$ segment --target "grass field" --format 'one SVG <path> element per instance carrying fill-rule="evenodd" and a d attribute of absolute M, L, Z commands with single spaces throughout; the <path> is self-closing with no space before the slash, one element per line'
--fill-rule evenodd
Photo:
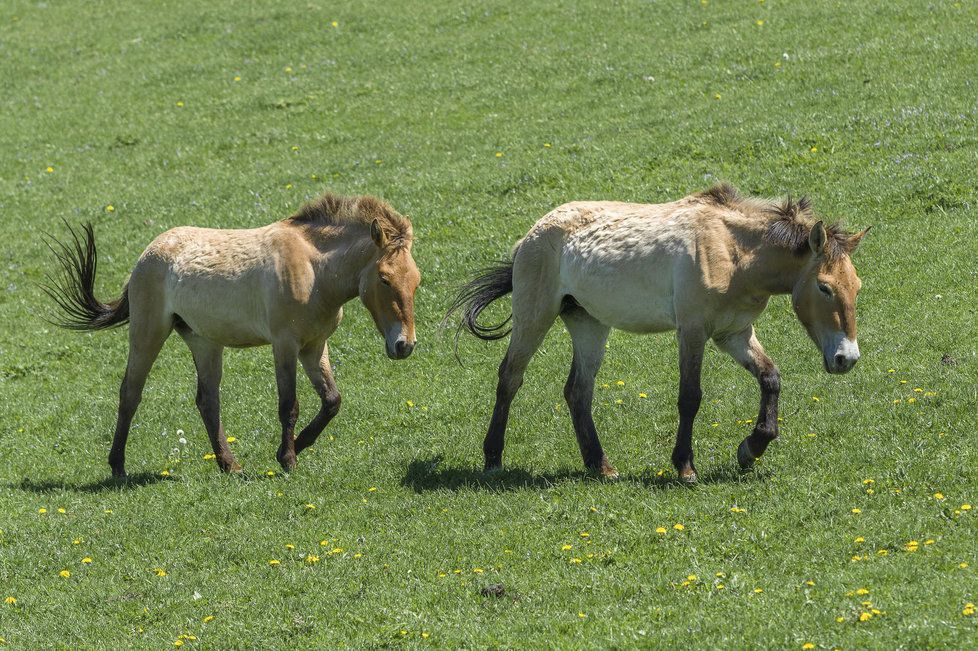
<path fill-rule="evenodd" d="M 973 2 L 581 2 L 237 3 L 6 0 L 0 7 L 0 250 L 0 636 L 10 648 L 472 647 L 477 648 L 963 648 L 978 636 L 978 547 L 978 410 L 976 228 L 978 9 Z M 759 336 L 783 372 L 782 435 L 751 475 L 737 473 L 734 451 L 756 417 L 758 390 L 753 379 L 711 347 L 704 366 L 704 401 L 693 437 L 701 482 L 680 486 L 669 463 L 677 417 L 676 338 L 613 333 L 594 410 L 602 442 L 623 478 L 612 484 L 585 478 L 561 390 L 571 356 L 568 338 L 558 325 L 535 359 L 513 410 L 503 473 L 481 474 L 481 447 L 504 345 L 462 340 L 463 369 L 453 359 L 450 333 L 437 326 L 456 286 L 477 268 L 507 255 L 511 244 L 550 208 L 571 199 L 672 200 L 720 179 L 757 194 L 809 193 L 824 219 L 873 229 L 854 259 L 865 284 L 859 306 L 862 361 L 850 375 L 829 377 L 783 296 L 757 322 Z M 151 375 L 128 447 L 129 484 L 111 483 L 106 460 L 126 353 L 125 332 L 77 335 L 42 321 L 51 307 L 37 286 L 53 263 L 40 234 L 92 220 L 100 244 L 99 294 L 116 296 L 141 249 L 159 232 L 177 225 L 251 227 L 277 220 L 326 189 L 380 195 L 415 220 L 415 255 L 425 279 L 418 293 L 419 347 L 406 362 L 389 361 L 365 309 L 355 303 L 329 344 L 344 402 L 339 417 L 289 477 L 275 463 L 278 427 L 270 348 L 228 352 L 223 387 L 224 421 L 245 476 L 220 475 L 195 408 L 193 364 L 180 338 L 171 337 Z M 302 381 L 300 424 L 312 416 L 316 397 Z M 494 583 L 505 587 L 502 597 L 480 593 Z"/>

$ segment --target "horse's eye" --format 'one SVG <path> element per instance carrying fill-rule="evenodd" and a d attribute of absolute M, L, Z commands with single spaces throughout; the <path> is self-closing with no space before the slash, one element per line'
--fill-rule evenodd
<path fill-rule="evenodd" d="M 379 278 L 382 284 L 387 285 L 385 286 L 390 286 L 390 281 L 388 277 L 382 274 Z"/>
<path fill-rule="evenodd" d="M 826 285 L 822 283 L 818 283 L 817 285 L 820 292 L 821 292 L 827 296 L 832 296 L 832 290 Z"/>

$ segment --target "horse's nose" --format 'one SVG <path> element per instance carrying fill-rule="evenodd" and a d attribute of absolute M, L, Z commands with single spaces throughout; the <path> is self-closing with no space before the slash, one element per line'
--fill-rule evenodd
<path fill-rule="evenodd" d="M 837 354 L 835 357 L 835 362 L 836 368 L 843 372 L 850 371 L 859 359 L 858 353 L 850 356 L 842 354 Z"/>
<path fill-rule="evenodd" d="M 395 345 L 395 352 L 398 359 L 405 359 L 411 354 L 414 348 L 414 343 L 410 343 L 405 340 L 398 340 Z"/>

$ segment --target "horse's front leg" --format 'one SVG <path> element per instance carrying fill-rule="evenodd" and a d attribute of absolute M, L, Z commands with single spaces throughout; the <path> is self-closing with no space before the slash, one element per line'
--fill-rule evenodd
<path fill-rule="evenodd" d="M 273 344 L 273 349 L 278 397 L 278 414 L 282 429 L 281 444 L 277 453 L 277 459 L 285 471 L 290 471 L 295 467 L 296 457 L 294 438 L 294 429 L 298 414 L 298 402 L 296 396 L 296 381 L 297 351 L 289 342 L 281 345 Z"/>
<path fill-rule="evenodd" d="M 308 347 L 299 352 L 299 357 L 304 369 L 321 401 L 321 408 L 317 414 L 296 438 L 294 446 L 296 454 L 313 445 L 318 437 L 339 410 L 341 402 L 341 398 L 332 374 L 326 341 Z"/>
<path fill-rule="evenodd" d="M 778 437 L 778 405 L 780 390 L 780 375 L 777 367 L 766 354 L 756 337 L 752 326 L 748 326 L 745 330 L 717 342 L 718 347 L 726 352 L 749 371 L 758 381 L 761 391 L 759 414 L 752 433 L 741 442 L 737 452 L 738 462 L 744 470 L 749 469 L 757 458 L 763 454 L 771 441 Z"/>
<path fill-rule="evenodd" d="M 700 328 L 680 328 L 678 332 L 679 344 L 680 384 L 678 403 L 679 421 L 676 443 L 672 456 L 672 460 L 681 480 L 690 483 L 697 481 L 697 476 L 693 461 L 692 437 L 693 423 L 699 409 L 702 397 L 702 392 L 700 383 L 702 362 L 706 338 Z"/>

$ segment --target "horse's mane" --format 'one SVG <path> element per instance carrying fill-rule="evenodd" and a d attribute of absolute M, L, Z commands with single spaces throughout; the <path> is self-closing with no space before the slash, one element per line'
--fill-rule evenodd
<path fill-rule="evenodd" d="M 806 254 L 809 250 L 809 236 L 816 220 L 812 210 L 810 198 L 804 195 L 796 200 L 789 195 L 782 199 L 768 199 L 742 195 L 737 189 L 728 183 L 719 183 L 694 195 L 699 200 L 713 205 L 735 209 L 747 215 L 755 215 L 768 221 L 764 237 L 765 241 L 790 250 L 799 255 Z M 853 247 L 850 241 L 853 235 L 845 230 L 839 223 L 826 226 L 827 237 L 825 251 L 826 256 L 830 259 L 836 259 L 850 254 Z"/>
<path fill-rule="evenodd" d="M 376 218 L 391 241 L 392 246 L 404 246 L 412 239 L 412 226 L 410 220 L 396 211 L 387 203 L 375 197 L 367 195 L 353 196 L 342 196 L 327 192 L 318 198 L 305 204 L 293 215 L 285 220 L 295 224 L 322 226 L 337 225 L 347 223 L 360 223 L 369 226 Z"/>

